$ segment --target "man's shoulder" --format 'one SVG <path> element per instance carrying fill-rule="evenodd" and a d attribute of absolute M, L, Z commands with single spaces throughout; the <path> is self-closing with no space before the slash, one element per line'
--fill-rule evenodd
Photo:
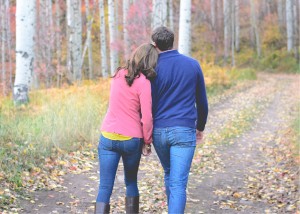
<path fill-rule="evenodd" d="M 199 64 L 198 60 L 190 56 L 189 56 L 179 53 L 178 56 L 180 59 L 180 60 L 196 64 Z"/>

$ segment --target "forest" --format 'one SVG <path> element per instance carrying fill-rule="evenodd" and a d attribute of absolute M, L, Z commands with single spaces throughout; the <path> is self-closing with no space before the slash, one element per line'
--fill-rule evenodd
<path fill-rule="evenodd" d="M 300 108 L 300 54 L 300 0 L 13 0 L 0 0 L 0 212 L 7 213 L 91 212 L 97 189 L 97 148 L 101 123 L 107 109 L 111 77 L 118 67 L 125 65 L 134 49 L 143 43 L 151 43 L 151 32 L 158 26 L 168 26 L 175 34 L 174 49 L 199 61 L 204 74 L 210 110 L 204 144 L 198 146 L 194 159 L 191 179 L 194 183 L 188 188 L 189 196 L 186 209 L 191 213 L 218 213 L 224 210 L 265 213 L 299 213 L 298 190 L 299 176 Z M 142 157 L 140 177 L 153 173 L 140 184 L 142 203 L 140 210 L 147 213 L 165 213 L 167 208 L 164 200 L 162 172 L 155 153 L 148 158 Z M 117 179 L 116 194 L 112 200 L 112 208 L 120 213 L 124 207 L 124 199 L 118 196 L 124 193 L 122 183 Z M 255 160 L 261 164 L 249 168 L 243 165 L 235 166 L 237 158 L 242 163 Z M 205 189 L 211 176 L 217 185 L 211 189 Z M 230 183 L 230 176 L 238 177 L 245 182 Z M 80 192 L 64 181 L 83 187 Z M 203 196 L 198 194 L 202 189 L 206 191 Z M 257 139 L 253 140 L 247 135 L 254 135 Z"/>

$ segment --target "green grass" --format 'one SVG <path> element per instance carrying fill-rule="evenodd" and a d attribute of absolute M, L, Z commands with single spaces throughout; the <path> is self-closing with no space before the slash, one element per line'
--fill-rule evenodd
<path fill-rule="evenodd" d="M 101 122 L 106 111 L 108 99 L 108 83 L 101 87 L 95 86 L 89 86 L 66 89 L 55 89 L 48 91 L 43 90 L 30 93 L 31 100 L 29 104 L 15 108 L 12 101 L 9 97 L 2 100 L 0 107 L 0 173 L 4 171 L 4 178 L 16 189 L 22 186 L 22 172 L 29 171 L 35 167 L 42 167 L 46 157 L 56 156 L 57 151 L 66 152 L 73 151 L 83 147 L 89 144 L 97 144 L 100 133 L 100 128 Z"/>
<path fill-rule="evenodd" d="M 298 104 L 298 110 L 292 126 L 293 131 L 295 136 L 294 137 L 293 143 L 295 148 L 295 155 L 299 157 L 300 155 L 300 104 Z"/>

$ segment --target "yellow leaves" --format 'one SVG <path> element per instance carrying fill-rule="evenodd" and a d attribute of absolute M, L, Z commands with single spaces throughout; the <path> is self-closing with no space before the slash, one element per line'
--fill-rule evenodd
<path fill-rule="evenodd" d="M 235 198 L 241 198 L 242 196 L 242 194 L 238 192 L 234 192 L 232 196 Z"/>
<path fill-rule="evenodd" d="M 214 86 L 218 85 L 225 86 L 230 84 L 231 82 L 229 74 L 227 68 L 220 67 L 212 64 L 213 63 L 208 63 L 203 62 L 201 65 L 205 78 L 205 82 L 208 87 L 210 86 Z"/>
<path fill-rule="evenodd" d="M 98 180 L 98 177 L 96 176 L 90 176 L 89 179 L 94 180 Z"/>

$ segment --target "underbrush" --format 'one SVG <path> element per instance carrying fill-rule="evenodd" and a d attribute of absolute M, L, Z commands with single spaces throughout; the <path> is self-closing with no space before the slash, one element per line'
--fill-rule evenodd
<path fill-rule="evenodd" d="M 238 82 L 245 80 L 255 80 L 256 78 L 256 70 L 251 68 L 242 68 L 240 69 L 236 68 L 222 67 L 207 63 L 202 63 L 201 66 L 202 69 L 204 74 L 208 97 L 214 96 L 221 93 L 225 90 L 230 88 Z"/>
<path fill-rule="evenodd" d="M 17 190 L 24 187 L 24 172 L 33 172 L 37 169 L 43 169 L 47 158 L 55 159 L 59 155 L 82 148 L 89 144 L 96 144 L 99 138 L 101 121 L 107 109 L 109 86 L 109 80 L 101 80 L 96 84 L 92 84 L 84 86 L 75 86 L 65 89 L 54 89 L 34 91 L 30 92 L 30 104 L 14 108 L 12 99 L 9 97 L 1 99 L 0 108 L 0 199 L 4 199 L 8 196 L 1 196 L 5 189 L 10 189 Z M 36 172 L 31 175 L 36 175 Z"/>

